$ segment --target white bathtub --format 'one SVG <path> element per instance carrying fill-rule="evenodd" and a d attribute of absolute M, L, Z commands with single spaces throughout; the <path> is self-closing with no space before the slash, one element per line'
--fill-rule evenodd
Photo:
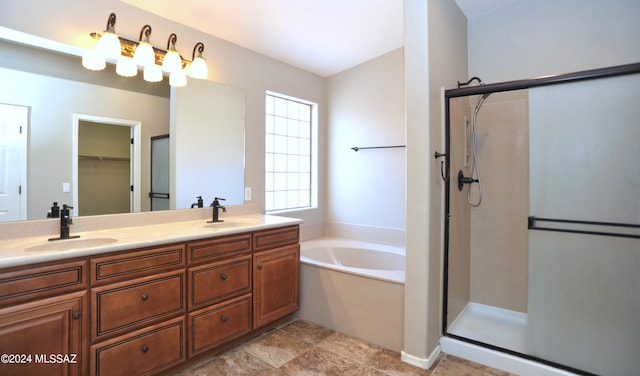
<path fill-rule="evenodd" d="M 404 249 L 385 245 L 333 238 L 323 238 L 301 242 L 301 308 L 297 315 L 301 318 L 395 351 L 402 350 L 403 330 L 405 264 Z"/>
<path fill-rule="evenodd" d="M 404 284 L 405 280 L 405 249 L 391 246 L 345 239 L 327 238 L 307 241 L 301 243 L 301 262 L 356 275 Z"/>

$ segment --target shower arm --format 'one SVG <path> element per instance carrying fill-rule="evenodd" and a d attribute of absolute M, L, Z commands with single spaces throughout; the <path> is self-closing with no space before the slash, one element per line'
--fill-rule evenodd
<path fill-rule="evenodd" d="M 467 81 L 468 82 L 462 83 L 459 81 L 457 81 L 458 88 L 462 87 L 463 86 L 467 86 L 471 84 L 474 80 L 478 82 L 479 85 L 484 85 L 484 84 L 480 78 L 476 76 L 475 76 L 471 78 Z"/>

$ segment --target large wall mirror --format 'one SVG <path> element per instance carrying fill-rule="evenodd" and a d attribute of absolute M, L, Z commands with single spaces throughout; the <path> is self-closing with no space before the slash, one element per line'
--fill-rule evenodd
<path fill-rule="evenodd" d="M 99 73 L 83 69 L 79 57 L 0 38 L 0 138 L 0 166 L 12 166 L 0 169 L 0 221 L 45 219 L 52 203 L 79 205 L 79 170 L 99 185 L 112 180 L 113 167 L 117 165 L 130 166 L 130 181 L 135 183 L 130 204 L 119 212 L 150 211 L 152 140 L 169 136 L 169 191 L 170 203 L 162 208 L 178 209 L 189 208 L 199 195 L 207 206 L 215 196 L 226 198 L 226 205 L 244 204 L 244 133 L 245 99 L 244 90 L 204 80 L 190 80 L 185 88 L 171 89 L 166 80 L 159 83 L 147 83 L 141 77 L 127 78 L 118 76 L 111 65 Z M 104 151 L 88 153 L 86 144 L 78 148 L 78 127 L 90 122 L 93 128 L 80 131 L 84 134 L 113 127 L 127 134 L 139 134 L 135 164 L 127 161 L 131 157 L 114 152 Z M 111 214 L 92 208 L 72 215 Z M 14 126 L 23 131 L 12 138 L 4 133 Z M 90 144 L 93 151 L 105 146 Z M 129 129 L 128 124 L 139 124 L 135 130 Z M 108 136 L 94 136 L 97 141 Z M 80 207 L 90 208 L 86 203 Z"/>

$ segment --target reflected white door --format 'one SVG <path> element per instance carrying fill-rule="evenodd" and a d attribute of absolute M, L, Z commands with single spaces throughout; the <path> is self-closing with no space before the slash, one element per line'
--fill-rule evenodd
<path fill-rule="evenodd" d="M 0 222 L 8 221 L 23 220 L 27 218 L 26 195 L 26 175 L 27 171 L 26 164 L 27 129 L 28 119 L 28 107 L 0 104 Z"/>

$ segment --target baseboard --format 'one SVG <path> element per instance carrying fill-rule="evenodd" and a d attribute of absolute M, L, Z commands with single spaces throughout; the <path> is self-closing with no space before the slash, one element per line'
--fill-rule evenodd
<path fill-rule="evenodd" d="M 435 362 L 439 355 L 441 351 L 441 347 L 437 346 L 430 355 L 426 358 L 421 358 L 408 354 L 402 350 L 401 355 L 401 360 L 406 363 L 423 369 L 429 369 Z"/>

